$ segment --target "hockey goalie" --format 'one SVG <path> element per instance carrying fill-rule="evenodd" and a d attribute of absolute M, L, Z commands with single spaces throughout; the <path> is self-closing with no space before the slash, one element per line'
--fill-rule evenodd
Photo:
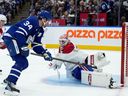
<path fill-rule="evenodd" d="M 103 69 L 102 68 L 110 63 L 110 61 L 106 60 L 106 56 L 104 52 L 98 52 L 95 54 L 87 54 L 85 53 L 81 50 L 77 49 L 77 47 L 71 42 L 66 34 L 63 34 L 59 39 L 59 45 L 60 43 L 59 51 L 56 55 L 56 58 L 64 59 L 69 61 L 78 62 L 78 64 L 76 64 L 54 60 L 49 64 L 50 68 L 56 70 L 61 68 L 62 64 L 66 65 L 65 66 L 67 79 L 68 78 L 74 78 L 82 81 L 81 82 L 81 83 L 86 84 L 93 86 L 107 87 L 112 88 L 114 83 L 111 74 L 107 74 L 102 72 Z"/>

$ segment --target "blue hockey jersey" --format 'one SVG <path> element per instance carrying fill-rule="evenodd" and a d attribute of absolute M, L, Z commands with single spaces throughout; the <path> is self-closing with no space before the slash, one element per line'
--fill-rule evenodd
<path fill-rule="evenodd" d="M 35 16 L 32 16 L 28 17 L 28 18 L 17 23 L 10 27 L 4 35 L 5 36 L 9 36 L 9 37 L 14 39 L 16 40 L 19 47 L 27 46 L 29 43 L 33 43 L 33 42 L 37 43 L 41 43 L 41 40 L 43 36 L 44 32 L 44 31 L 43 27 L 40 27 L 39 24 L 38 18 Z M 41 53 L 45 50 L 44 49 L 42 46 L 38 46 L 32 49 L 37 53 Z"/>

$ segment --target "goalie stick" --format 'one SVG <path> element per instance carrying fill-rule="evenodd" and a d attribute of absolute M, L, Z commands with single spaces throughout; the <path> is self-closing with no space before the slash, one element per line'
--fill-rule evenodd
<path fill-rule="evenodd" d="M 82 63 L 71 61 L 63 59 L 52 57 L 54 60 L 58 60 L 59 61 L 71 63 L 77 65 L 81 66 L 86 63 Z M 30 53 L 33 55 L 37 56 L 44 57 L 42 54 Z M 95 69 L 97 69 L 97 67 L 95 66 L 88 65 Z"/>
<path fill-rule="evenodd" d="M 58 60 L 59 61 L 71 63 L 77 65 L 79 65 L 81 68 L 83 64 L 84 64 L 86 63 L 82 63 L 70 61 L 58 58 L 53 57 L 54 60 Z M 32 48 L 32 44 L 35 44 L 37 46 L 43 46 L 43 44 L 42 43 L 38 43 L 35 42 L 31 43 L 27 46 L 30 50 Z M 30 53 L 33 55 L 44 57 L 43 56 L 42 54 Z M 95 69 L 97 69 L 97 66 L 91 65 L 87 65 L 90 66 Z"/>

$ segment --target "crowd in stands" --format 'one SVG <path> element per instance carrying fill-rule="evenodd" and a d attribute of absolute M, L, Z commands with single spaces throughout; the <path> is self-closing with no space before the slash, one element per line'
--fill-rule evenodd
<path fill-rule="evenodd" d="M 65 19 L 66 21 L 66 25 L 75 25 L 80 26 L 80 13 L 87 13 L 89 14 L 88 17 L 87 25 L 92 26 L 93 26 L 93 22 L 96 22 L 96 17 L 94 21 L 94 17 L 92 20 L 92 14 L 95 15 L 93 14 L 97 15 L 97 13 L 106 13 L 107 15 L 107 22 L 106 26 L 115 26 L 123 24 L 121 23 L 127 21 L 128 21 L 128 0 L 2 0 L 4 1 L 0 3 L 0 13 L 4 14 L 6 15 L 8 19 L 8 23 L 10 23 L 10 18 L 14 18 L 16 13 L 17 15 L 18 13 L 19 7 L 21 8 L 24 3 L 30 1 L 31 3 L 31 7 L 29 13 L 31 15 L 37 15 L 40 10 L 45 10 L 50 11 L 54 19 Z"/>
<path fill-rule="evenodd" d="M 21 8 L 22 9 L 24 4 L 29 1 L 31 0 L 0 0 L 0 14 L 4 14 L 7 18 L 7 24 L 11 24 L 11 23 L 13 19 L 13 17 L 14 19 L 17 14 L 19 14 Z"/>
<path fill-rule="evenodd" d="M 80 13 L 88 13 L 89 15 L 88 25 L 93 26 L 94 19 L 93 21 L 92 18 L 90 18 L 92 14 L 102 13 L 106 13 L 107 15 L 107 26 L 112 26 L 121 25 L 122 22 L 127 21 L 128 21 L 128 0 L 33 0 L 34 2 L 31 7 L 30 14 L 33 15 L 37 14 L 39 11 L 44 9 L 50 11 L 52 13 L 53 17 L 53 18 L 66 19 L 66 24 L 69 25 L 80 25 Z"/>

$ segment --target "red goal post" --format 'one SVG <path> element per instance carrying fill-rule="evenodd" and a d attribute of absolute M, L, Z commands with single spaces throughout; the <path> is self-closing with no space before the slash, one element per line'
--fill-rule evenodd
<path fill-rule="evenodd" d="M 125 85 L 123 86 L 128 86 L 128 22 L 124 22 L 126 23 L 123 23 L 122 28 L 122 39 L 121 42 L 122 40 L 121 44 L 122 42 L 121 51 L 121 84 Z"/>

